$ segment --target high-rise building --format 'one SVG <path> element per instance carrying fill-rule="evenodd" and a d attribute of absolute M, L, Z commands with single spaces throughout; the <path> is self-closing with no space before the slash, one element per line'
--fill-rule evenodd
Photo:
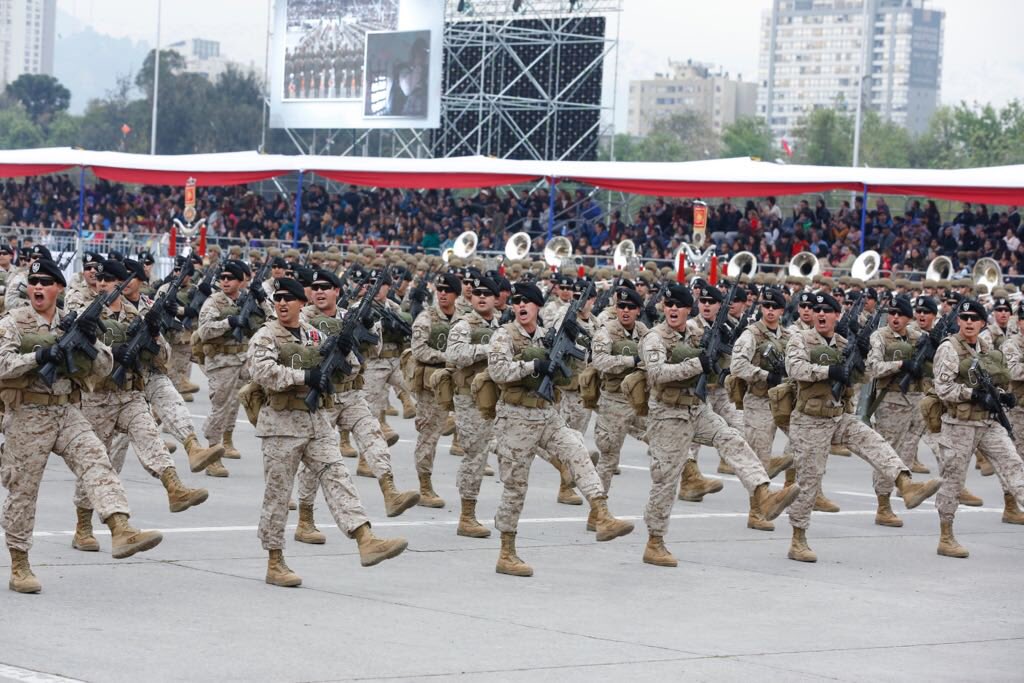
<path fill-rule="evenodd" d="M 738 118 L 756 115 L 757 84 L 743 81 L 741 76 L 736 80 L 731 80 L 728 73 L 713 73 L 708 65 L 689 60 L 685 62 L 669 62 L 671 73 L 656 73 L 654 79 L 630 81 L 629 89 L 628 132 L 634 136 L 646 136 L 658 121 L 677 113 L 694 112 L 701 114 L 716 135 Z"/>
<path fill-rule="evenodd" d="M 764 11 L 761 20 L 758 111 L 778 138 L 790 136 L 800 120 L 816 108 L 837 107 L 853 112 L 857 106 L 858 88 L 863 83 L 863 106 L 917 134 L 924 131 L 938 103 L 942 64 L 944 11 L 928 8 L 929 0 L 773 0 L 772 7 Z"/>
<path fill-rule="evenodd" d="M 5 86 L 23 74 L 40 74 L 53 75 L 56 16 L 56 0 L 0 0 L 0 87 Z"/>
<path fill-rule="evenodd" d="M 225 57 L 220 54 L 220 42 L 198 38 L 170 43 L 164 49 L 176 51 L 185 58 L 185 72 L 198 74 L 204 76 L 208 81 L 215 82 L 230 66 L 242 71 L 253 71 L 253 66 L 246 67 Z"/>

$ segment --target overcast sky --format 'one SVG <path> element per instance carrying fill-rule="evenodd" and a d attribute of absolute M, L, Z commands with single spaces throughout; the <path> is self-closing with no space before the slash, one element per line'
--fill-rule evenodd
<path fill-rule="evenodd" d="M 655 71 L 666 71 L 667 61 L 691 59 L 719 65 L 731 74 L 742 74 L 745 80 L 756 80 L 758 60 L 758 29 L 761 10 L 771 5 L 769 0 L 623 0 L 618 68 L 617 128 L 624 130 L 628 80 L 651 77 Z M 1000 105 L 1016 97 L 1024 97 L 1024 43 L 1021 32 L 1024 21 L 1024 4 L 1011 0 L 932 0 L 930 7 L 946 11 L 943 73 L 941 101 L 952 104 L 961 100 L 987 102 Z M 221 54 L 263 71 L 269 0 L 168 0 L 163 3 L 162 44 L 195 37 L 221 41 Z M 157 0 L 58 0 L 58 7 L 102 33 L 156 43 Z M 125 64 L 125 73 L 138 67 Z M 613 19 L 608 30 L 616 29 Z"/>

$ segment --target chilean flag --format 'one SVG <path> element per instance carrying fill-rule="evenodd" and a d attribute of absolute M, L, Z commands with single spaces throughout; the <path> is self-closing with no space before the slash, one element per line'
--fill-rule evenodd
<path fill-rule="evenodd" d="M 793 153 L 792 149 L 787 140 L 784 137 L 781 141 L 781 146 L 783 150 L 787 155 L 788 157 L 792 157 Z"/>

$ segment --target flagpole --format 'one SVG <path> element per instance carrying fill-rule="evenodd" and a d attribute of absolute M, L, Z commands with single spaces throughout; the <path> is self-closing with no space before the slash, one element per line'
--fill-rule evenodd
<path fill-rule="evenodd" d="M 155 156 L 156 152 L 157 127 L 158 113 L 158 96 L 160 65 L 161 18 L 162 11 L 162 0 L 157 0 L 157 27 L 156 46 L 154 56 L 153 105 L 152 103 L 151 126 L 150 154 Z"/>

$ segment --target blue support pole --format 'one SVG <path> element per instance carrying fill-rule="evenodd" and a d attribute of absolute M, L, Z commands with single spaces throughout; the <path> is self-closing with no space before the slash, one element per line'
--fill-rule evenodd
<path fill-rule="evenodd" d="M 299 234 L 301 218 L 302 202 L 301 204 L 303 185 L 303 172 L 299 170 L 297 189 L 295 203 L 295 220 L 293 232 L 293 247 L 297 248 L 298 247 L 300 235 Z"/>
<path fill-rule="evenodd" d="M 85 171 L 84 167 L 80 167 L 79 205 L 78 237 L 81 239 L 85 224 Z"/>
<path fill-rule="evenodd" d="M 554 227 L 555 215 L 555 204 L 556 182 L 554 176 L 549 179 L 549 216 L 547 236 L 548 242 L 552 239 Z"/>
<path fill-rule="evenodd" d="M 868 197 L 868 187 L 865 183 L 863 191 L 862 206 L 860 221 L 860 250 L 862 254 L 865 250 L 866 230 L 866 221 Z"/>

